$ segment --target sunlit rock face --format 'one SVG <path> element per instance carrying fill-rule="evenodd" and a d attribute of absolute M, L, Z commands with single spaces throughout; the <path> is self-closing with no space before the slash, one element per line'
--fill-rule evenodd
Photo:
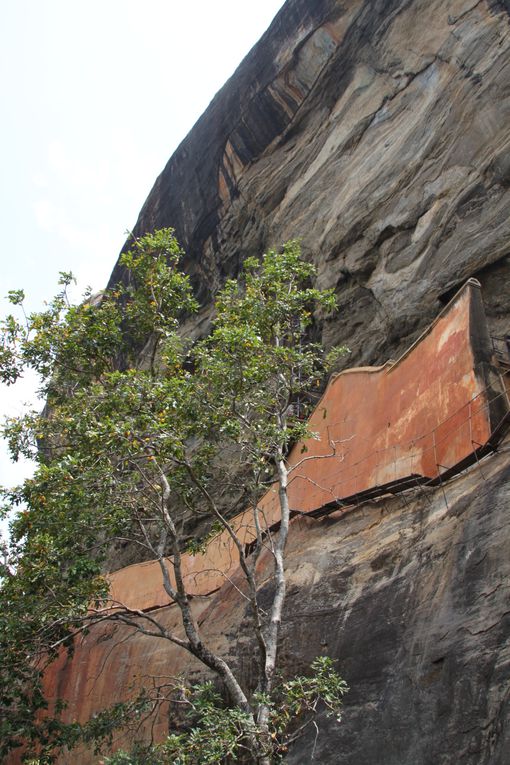
<path fill-rule="evenodd" d="M 288 0 L 266 34 L 248 55 L 167 164 L 144 205 L 135 229 L 139 233 L 161 226 L 174 226 L 187 254 L 186 265 L 199 292 L 205 311 L 188 327 L 191 334 L 206 331 L 211 296 L 227 275 L 236 274 L 243 258 L 294 237 L 301 237 L 305 255 L 317 263 L 321 287 L 334 287 L 339 295 L 340 315 L 322 328 L 325 344 L 347 341 L 353 352 L 349 363 L 377 363 L 398 352 L 436 315 L 441 300 L 469 276 L 477 276 L 485 286 L 490 318 L 496 334 L 505 330 L 510 305 L 509 220 L 510 148 L 508 126 L 510 118 L 509 5 L 495 0 Z"/>

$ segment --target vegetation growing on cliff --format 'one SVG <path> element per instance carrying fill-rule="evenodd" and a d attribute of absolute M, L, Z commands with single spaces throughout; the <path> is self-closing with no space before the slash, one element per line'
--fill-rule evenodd
<path fill-rule="evenodd" d="M 6 495 L 6 513 L 20 507 L 11 524 L 11 540 L 2 572 L 0 631 L 2 699 L 2 751 L 30 740 L 45 763 L 59 745 L 101 739 L 131 711 L 152 713 L 161 701 L 182 690 L 182 681 L 139 691 L 132 703 L 86 726 L 64 725 L 58 707 L 45 717 L 37 714 L 45 705 L 41 680 L 45 668 L 85 630 L 109 620 L 186 650 L 214 673 L 228 702 L 225 709 L 208 686 L 185 694 L 185 705 L 193 712 L 206 703 L 208 712 L 194 737 L 177 730 L 157 753 L 166 762 L 176 762 L 172 747 L 181 747 L 184 762 L 225 762 L 249 751 L 249 762 L 272 763 L 301 725 L 310 723 L 320 703 L 338 715 L 345 686 L 329 663 L 317 663 L 312 678 L 298 678 L 283 685 L 276 678 L 278 640 L 286 589 L 284 561 L 291 509 L 286 495 L 290 472 L 285 458 L 290 445 L 308 434 L 303 414 L 303 396 L 318 383 L 326 368 L 321 348 L 307 339 L 314 312 L 334 309 L 334 295 L 311 287 L 314 267 L 302 261 L 297 243 L 246 262 L 241 280 L 227 282 L 216 300 L 216 316 L 211 335 L 190 348 L 180 334 L 179 319 L 197 308 L 188 279 L 177 269 L 180 249 L 169 229 L 137 239 L 122 260 L 126 278 L 96 299 L 87 294 L 80 305 L 71 305 L 67 293 L 73 276 L 63 273 L 60 292 L 44 311 L 19 320 L 10 315 L 4 322 L 0 369 L 3 381 L 12 385 L 28 367 L 39 373 L 45 410 L 9 420 L 3 429 L 13 457 L 30 456 L 39 463 L 34 477 Z M 232 666 L 203 640 L 183 573 L 182 560 L 190 519 L 206 519 L 227 533 L 238 556 L 255 639 L 256 688 L 246 688 Z M 115 542 L 127 542 L 158 563 L 167 598 L 180 610 L 183 631 L 171 632 L 154 612 L 138 610 L 109 598 L 107 581 L 101 576 L 103 557 Z M 277 477 L 279 508 L 278 529 L 268 529 L 257 501 Z M 229 520 L 235 510 L 250 508 L 254 532 L 253 543 L 247 548 Z M 258 564 L 264 551 L 271 552 L 271 600 L 261 605 Z M 235 452 L 241 468 L 237 476 L 221 454 Z M 202 725 L 220 721 L 225 737 Z M 11 303 L 22 306 L 22 291 L 10 292 Z M 194 749 L 201 734 L 211 751 Z"/>

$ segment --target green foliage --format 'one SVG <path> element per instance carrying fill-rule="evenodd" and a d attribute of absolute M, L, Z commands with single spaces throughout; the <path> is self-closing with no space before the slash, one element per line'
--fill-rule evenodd
<path fill-rule="evenodd" d="M 321 704 L 327 716 L 334 716 L 340 722 L 343 695 L 349 690 L 347 684 L 335 670 L 333 662 L 329 657 L 322 656 L 316 658 L 311 665 L 312 674 L 310 677 L 300 676 L 289 680 L 282 684 L 277 705 L 274 706 L 273 717 L 273 724 L 280 735 L 284 734 L 291 721 L 300 716 L 304 716 L 307 723 L 311 720 Z"/>
<path fill-rule="evenodd" d="M 228 281 L 216 300 L 217 316 L 212 334 L 195 349 L 196 364 L 200 372 L 204 398 L 211 412 L 221 419 L 224 433 L 238 441 L 247 419 L 251 430 L 250 437 L 262 456 L 286 449 L 290 443 L 306 433 L 303 408 L 298 412 L 291 407 L 302 393 L 311 389 L 324 373 L 322 347 L 306 340 L 306 334 L 313 320 L 314 311 L 332 311 L 336 305 L 332 291 L 321 291 L 306 285 L 314 273 L 314 267 L 301 259 L 298 242 L 288 242 L 281 254 L 271 251 L 264 255 L 260 263 L 252 257 L 245 262 L 242 281 Z M 218 389 L 223 392 L 220 400 L 217 396 Z"/>
<path fill-rule="evenodd" d="M 176 334 L 179 313 L 196 309 L 187 278 L 176 269 L 180 250 L 170 228 L 133 242 L 133 249 L 122 258 L 129 268 L 127 285 L 119 284 L 93 300 L 87 292 L 79 305 L 70 304 L 67 291 L 73 276 L 62 272 L 59 292 L 43 311 L 16 319 L 12 314 L 2 322 L 0 377 L 7 385 L 15 382 L 28 367 L 40 374 L 40 394 L 48 404 L 42 413 L 32 411 L 4 423 L 3 433 L 14 461 L 23 455 L 38 462 L 35 475 L 18 488 L 4 491 L 3 517 L 10 517 L 10 543 L 2 567 L 0 622 L 1 752 L 22 741 L 36 740 L 44 747 L 70 733 L 59 721 L 33 722 L 47 706 L 41 688 L 41 669 L 62 650 L 72 650 L 74 633 L 88 620 L 90 603 L 99 606 L 107 598 L 107 582 L 100 576 L 103 548 L 130 523 L 129 508 L 123 506 L 123 498 L 132 490 L 131 503 L 138 501 L 134 473 L 119 481 L 123 471 L 119 459 L 130 445 L 123 433 L 133 425 L 130 409 L 137 411 L 140 397 L 156 369 L 139 369 L 139 348 L 153 326 L 158 333 L 158 349 L 181 347 Z M 141 440 L 140 428 L 151 418 L 146 408 L 136 422 L 137 443 Z M 22 307 L 24 295 L 22 290 L 9 292 L 11 304 Z M 122 374 L 117 367 L 129 364 L 134 367 Z M 147 450 L 142 450 L 143 459 L 148 460 Z"/>
<path fill-rule="evenodd" d="M 105 555 L 116 540 L 140 547 L 144 556 L 159 560 L 165 572 L 165 556 L 173 555 L 176 573 L 189 519 L 207 517 L 212 534 L 227 527 L 229 515 L 250 504 L 257 514 L 257 501 L 272 481 L 291 444 L 308 434 L 305 418 L 310 393 L 328 369 L 320 346 L 309 339 L 316 313 L 334 309 L 334 294 L 312 288 L 313 265 L 303 262 L 297 242 L 246 262 L 240 281 L 228 281 L 217 297 L 214 327 L 209 337 L 189 348 L 180 336 L 180 318 L 198 309 L 187 277 L 177 269 L 181 251 L 170 228 L 134 240 L 131 249 L 120 260 L 125 272 L 121 281 L 94 298 L 88 291 L 79 305 L 71 304 L 68 293 L 73 274 L 62 272 L 57 296 L 40 312 L 24 315 L 22 289 L 8 293 L 21 318 L 10 315 L 1 323 L 0 380 L 10 386 L 30 368 L 40 375 L 39 394 L 46 404 L 43 412 L 31 411 L 5 422 L 3 429 L 13 460 L 28 456 L 38 463 L 34 476 L 15 489 L 4 491 L 4 517 L 11 516 L 11 542 L 5 549 L 0 596 L 1 755 L 23 740 L 49 762 L 55 747 L 104 739 L 136 709 L 120 705 L 83 726 L 63 723 L 62 709 L 47 709 L 41 683 L 43 669 L 63 651 L 72 651 L 74 637 L 105 617 L 109 588 L 101 575 Z M 276 748 L 286 740 L 284 732 L 296 717 L 314 713 L 319 702 L 334 709 L 342 687 L 331 687 L 330 667 L 316 665 L 314 685 L 302 678 L 281 687 L 278 703 L 272 691 L 226 709 L 209 686 L 195 689 L 188 699 L 191 715 L 199 718 L 189 731 L 175 733 L 145 761 L 187 763 L 226 762 L 246 746 L 247 737 L 264 737 L 255 724 L 261 709 L 267 710 Z M 169 576 L 164 582 L 167 592 L 182 610 L 188 650 L 216 672 L 217 662 L 204 654 L 201 639 L 191 619 L 186 620 L 188 596 L 182 583 L 171 584 Z M 262 531 L 248 562 L 242 548 L 239 557 L 252 587 L 252 608 L 261 645 L 267 620 L 257 604 L 256 561 L 262 548 Z M 239 479 L 218 456 L 227 448 L 243 469 Z M 109 617 L 141 629 L 128 611 L 118 607 Z M 187 545 L 194 554 L 202 552 L 211 534 Z"/>
<path fill-rule="evenodd" d="M 120 751 L 105 760 L 105 765 L 225 765 L 246 761 L 251 751 L 251 736 L 258 733 L 251 717 L 237 708 L 226 707 L 210 682 L 184 690 L 187 707 L 185 730 L 173 733 L 160 745 L 148 747 L 137 746 L 130 752 Z M 289 746 L 316 717 L 319 711 L 340 721 L 343 697 L 349 688 L 335 670 L 333 663 L 328 657 L 317 657 L 311 665 L 312 674 L 308 677 L 300 676 L 285 682 L 275 689 L 272 697 L 264 700 L 270 706 L 270 724 L 269 735 L 272 762 L 279 762 L 284 756 Z"/>
<path fill-rule="evenodd" d="M 93 298 L 87 290 L 79 305 L 71 305 L 68 294 L 68 287 L 74 279 L 71 273 L 62 272 L 59 282 L 61 289 L 44 310 L 18 319 L 11 314 L 1 323 L 0 380 L 8 384 L 16 382 L 27 367 L 39 373 L 42 385 L 40 392 L 50 405 L 60 403 L 73 385 L 85 386 L 121 366 L 138 368 L 140 361 L 140 347 L 153 332 L 161 344 L 173 345 L 179 313 L 196 310 L 197 305 L 192 295 L 187 277 L 176 269 L 181 250 L 170 229 L 164 229 L 133 241 L 132 249 L 121 257 L 121 264 L 127 268 L 127 284 L 121 283 Z M 15 306 L 22 306 L 25 294 L 21 289 L 9 292 L 9 300 Z"/>

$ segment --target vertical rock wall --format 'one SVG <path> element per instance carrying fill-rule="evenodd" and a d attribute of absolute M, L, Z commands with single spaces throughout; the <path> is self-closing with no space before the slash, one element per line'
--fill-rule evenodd
<path fill-rule="evenodd" d="M 509 405 L 496 368 L 492 367 L 478 284 L 469 282 L 416 345 L 394 364 L 345 372 L 332 380 L 309 422 L 316 436 L 308 440 L 304 465 L 300 443 L 290 453 L 289 501 L 293 512 L 286 563 L 289 592 L 279 648 L 279 668 L 288 675 L 304 670 L 320 652 L 337 660 L 352 689 L 347 699 L 344 724 L 339 726 L 321 714 L 318 740 L 309 735 L 288 755 L 291 763 L 312 762 L 314 750 L 321 763 L 500 763 L 507 742 L 510 616 L 508 556 L 504 554 L 508 530 L 508 444 L 503 444 L 500 454 L 479 461 Z M 206 669 L 175 645 L 107 622 L 77 639 L 73 655 L 53 664 L 44 677 L 48 699 L 65 699 L 67 720 L 84 721 L 118 701 L 130 699 L 139 687 L 155 678 L 184 675 L 188 681 L 204 676 Z M 255 685 L 253 627 L 242 592 L 246 585 L 227 532 L 213 538 L 204 554 L 183 554 L 182 571 L 204 641 L 233 665 L 247 690 Z M 111 575 L 112 602 L 145 611 L 178 635 L 182 629 L 178 611 L 164 592 L 158 563 L 148 562 L 123 568 Z M 259 566 L 259 603 L 270 602 L 272 561 L 268 547 Z M 160 739 L 166 734 L 169 709 L 165 706 L 136 734 Z M 275 493 L 270 489 L 258 505 L 265 523 L 273 529 L 279 518 Z M 254 539 L 252 514 L 248 510 L 230 521 L 245 545 Z M 446 467 L 462 469 L 468 460 L 476 466 L 456 480 L 446 480 Z M 421 481 L 441 475 L 440 488 L 435 491 Z M 95 762 L 90 752 L 81 751 L 80 763 Z M 123 732 L 119 743 L 128 747 L 132 736 Z M 61 756 L 60 763 L 70 763 L 75 753 Z M 391 492 L 400 492 L 397 500 L 387 499 Z"/>
<path fill-rule="evenodd" d="M 325 346 L 344 341 L 353 349 L 349 364 L 374 364 L 396 355 L 417 337 L 460 283 L 475 275 L 483 284 L 493 334 L 510 329 L 510 220 L 507 213 L 510 194 L 510 5 L 503 0 L 288 0 L 266 34 L 241 64 L 162 171 L 140 214 L 135 233 L 172 225 L 187 252 L 186 263 L 204 308 L 186 329 L 192 337 L 207 330 L 212 295 L 226 277 L 237 273 L 243 258 L 293 237 L 301 237 L 305 256 L 317 263 L 319 285 L 337 290 L 340 316 L 319 326 Z M 509 655 L 508 457 L 504 446 L 501 453 L 445 487 L 359 508 L 347 517 L 296 521 L 288 560 L 290 589 L 280 658 L 289 674 L 304 669 L 319 651 L 334 656 L 351 687 L 341 727 L 324 718 L 316 745 L 311 737 L 288 756 L 291 764 L 314 762 L 356 765 L 506 765 L 510 748 L 508 687 Z M 124 643 L 122 634 L 102 635 L 83 657 L 82 680 L 75 688 L 76 699 L 102 699 L 111 685 L 123 687 L 133 666 L 163 668 L 169 658 L 142 637 Z M 249 683 L 251 639 L 243 618 L 244 605 L 232 585 L 201 602 L 213 645 L 237 662 Z M 125 649 L 118 659 L 109 649 L 118 638 Z M 85 690 L 98 674 L 91 696 Z M 62 762 L 76 762 L 75 756 L 64 756 Z"/>
<path fill-rule="evenodd" d="M 304 673 L 317 654 L 332 656 L 351 689 L 346 697 L 342 724 L 321 715 L 317 742 L 312 728 L 288 755 L 288 765 L 507 765 L 510 742 L 510 559 L 508 555 L 510 484 L 507 444 L 502 452 L 439 489 L 417 489 L 414 494 L 363 504 L 346 516 L 331 515 L 324 519 L 298 518 L 294 520 L 287 555 L 288 589 L 279 657 L 284 674 Z M 55 690 L 68 688 L 69 713 L 83 719 L 107 702 L 131 694 L 133 677 L 147 680 L 185 670 L 193 681 L 203 676 L 203 670 L 177 647 L 142 635 L 131 635 L 125 628 L 105 626 L 83 638 L 81 649 L 53 677 Z M 236 576 L 216 593 L 195 600 L 196 614 L 212 647 L 230 660 L 249 685 L 255 682 L 253 662 L 254 640 L 245 600 L 239 595 L 240 579 Z M 62 754 L 59 765 L 89 765 L 99 760 L 89 752 Z M 172 630 L 177 623 L 174 606 L 158 609 L 157 617 Z M 152 731 L 158 737 L 165 735 L 165 708 Z M 270 597 L 269 584 L 260 593 Z M 121 743 L 129 746 L 129 735 Z"/>
<path fill-rule="evenodd" d="M 226 276 L 236 273 L 243 258 L 293 237 L 301 237 L 305 254 L 318 264 L 320 286 L 336 288 L 341 309 L 339 317 L 322 328 L 326 345 L 346 340 L 354 352 L 350 363 L 379 363 L 404 348 L 437 313 L 442 300 L 470 276 L 479 276 L 487 292 L 490 319 L 496 332 L 506 329 L 510 303 L 508 283 L 510 149 L 508 127 L 510 116 L 509 13 L 507 3 L 489 0 L 288 0 L 272 25 L 217 96 L 167 164 L 144 205 L 135 229 L 138 233 L 160 226 L 173 225 L 187 252 L 186 262 L 204 305 L 203 314 L 188 327 L 190 334 L 206 330 L 211 296 Z"/>

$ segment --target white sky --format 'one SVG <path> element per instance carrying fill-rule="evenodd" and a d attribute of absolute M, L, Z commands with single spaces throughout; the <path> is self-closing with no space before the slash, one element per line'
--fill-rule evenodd
<path fill-rule="evenodd" d="M 59 270 L 73 270 L 83 288 L 89 283 L 95 291 L 105 285 L 125 238 L 125 231 L 133 227 L 142 204 L 173 151 L 282 6 L 284 0 L 258 0 L 254 3 L 235 0 L 196 0 L 186 3 L 178 0 L 1 0 L 0 56 L 1 128 L 0 153 L 0 211 L 2 235 L 0 281 L 0 299 L 11 289 L 24 288 L 29 297 L 29 308 L 37 308 L 54 294 Z M 0 416 L 20 412 L 20 400 L 30 399 L 32 387 L 27 380 L 20 392 L 0 385 Z M 0 456 L 0 484 L 11 485 L 20 480 L 27 467 L 11 465 L 3 450 Z M 7 310 L 4 300 L 0 304 L 2 316 Z"/>

